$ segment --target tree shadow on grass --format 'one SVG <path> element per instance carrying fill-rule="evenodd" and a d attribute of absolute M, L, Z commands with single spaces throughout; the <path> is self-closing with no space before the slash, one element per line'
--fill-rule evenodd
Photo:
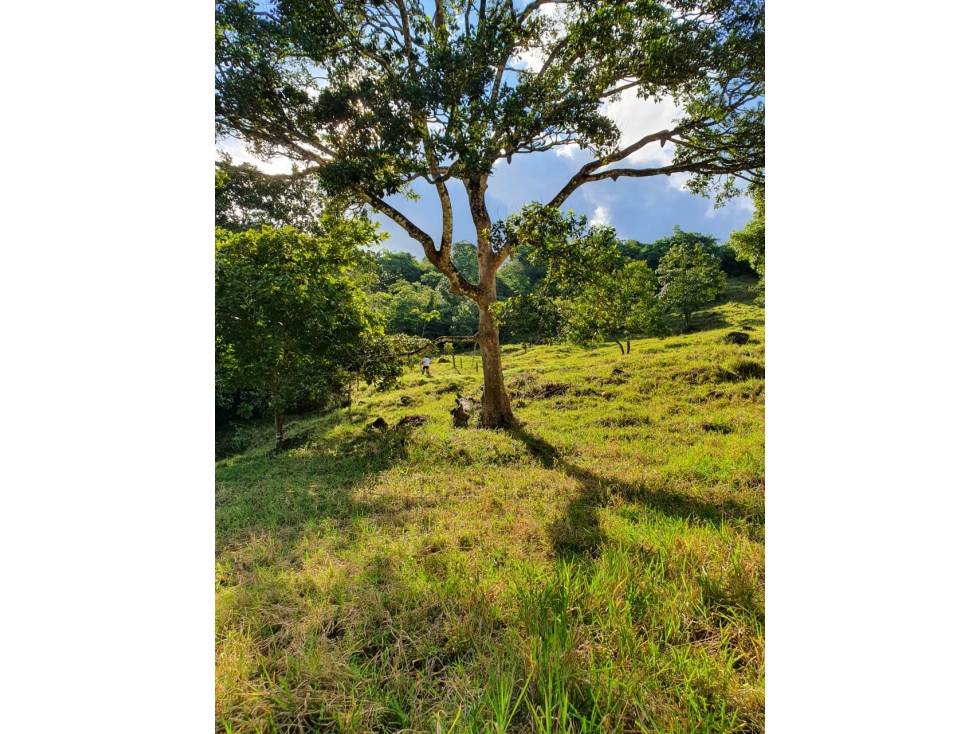
<path fill-rule="evenodd" d="M 246 452 L 251 448 L 263 443 L 268 444 L 271 451 L 274 441 L 274 425 L 271 417 L 225 418 L 215 422 L 215 462 L 227 459 Z M 317 433 L 345 423 L 352 423 L 368 416 L 365 406 L 344 406 L 327 412 L 321 409 L 286 415 L 284 449 L 300 448 L 316 438 Z"/>
<path fill-rule="evenodd" d="M 584 560 L 597 558 L 608 539 L 600 525 L 599 511 L 614 496 L 640 504 L 668 516 L 701 522 L 717 528 L 722 523 L 737 519 L 757 523 L 756 510 L 735 501 L 706 502 L 683 493 L 649 486 L 642 483 L 625 482 L 613 477 L 606 477 L 565 460 L 552 444 L 520 427 L 509 429 L 510 435 L 524 444 L 529 452 L 537 458 L 545 468 L 561 471 L 579 484 L 579 491 L 569 504 L 564 515 L 553 522 L 548 529 L 549 539 L 556 554 L 564 560 Z"/>
<path fill-rule="evenodd" d="M 411 425 L 379 430 L 367 427 L 352 430 L 339 438 L 329 434 L 338 421 L 321 421 L 296 429 L 293 436 L 303 444 L 292 450 L 277 452 L 256 448 L 245 454 L 219 461 L 216 466 L 215 521 L 218 546 L 234 542 L 255 533 L 272 533 L 279 536 L 297 537 L 311 526 L 327 518 L 343 523 L 370 510 L 352 498 L 353 491 L 371 477 L 392 467 L 406 458 Z"/>
<path fill-rule="evenodd" d="M 674 315 L 668 315 L 665 320 L 668 331 L 678 335 L 688 334 L 724 328 L 738 328 L 764 326 L 764 319 L 757 316 L 731 312 L 725 313 L 717 308 L 728 305 L 756 306 L 757 293 L 753 289 L 759 280 L 752 276 L 739 276 L 729 278 L 726 290 L 717 300 L 692 314 L 690 331 L 686 330 L 682 318 Z"/>
<path fill-rule="evenodd" d="M 755 290 L 759 279 L 753 276 L 737 276 L 728 278 L 726 290 L 722 298 L 725 301 L 745 305 L 756 305 L 757 294 Z"/>

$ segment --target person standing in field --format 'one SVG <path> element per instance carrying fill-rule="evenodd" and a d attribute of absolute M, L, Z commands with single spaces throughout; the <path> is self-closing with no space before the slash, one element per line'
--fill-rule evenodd
<path fill-rule="evenodd" d="M 425 356 L 422 360 L 422 366 L 421 371 L 422 375 L 427 375 L 431 376 L 430 369 L 430 365 L 431 361 L 429 357 Z"/>

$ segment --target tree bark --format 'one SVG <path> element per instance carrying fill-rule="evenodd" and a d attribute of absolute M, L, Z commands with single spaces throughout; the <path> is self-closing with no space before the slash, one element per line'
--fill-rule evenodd
<path fill-rule="evenodd" d="M 282 448 L 284 439 L 283 420 L 283 413 L 277 411 L 274 415 L 275 437 L 275 447 L 277 450 Z"/>
<path fill-rule="evenodd" d="M 624 356 L 626 353 L 625 349 L 622 344 L 619 340 L 614 340 L 620 349 L 621 354 Z"/>
<path fill-rule="evenodd" d="M 517 425 L 504 384 L 500 347 L 499 330 L 493 322 L 490 308 L 497 300 L 496 274 L 508 255 L 504 252 L 494 252 L 489 236 L 492 222 L 486 207 L 485 197 L 488 175 L 482 175 L 468 180 L 466 186 L 470 209 L 477 234 L 477 256 L 479 272 L 478 294 L 475 300 L 479 308 L 479 328 L 476 336 L 480 348 L 484 385 L 482 401 L 482 426 L 489 428 L 507 428 Z"/>
<path fill-rule="evenodd" d="M 482 400 L 482 423 L 485 428 L 507 428 L 516 424 L 505 388 L 502 367 L 498 328 L 493 324 L 491 315 L 487 307 L 480 305 L 480 322 L 478 335 L 482 360 L 482 367 L 484 383 L 484 390 Z"/>

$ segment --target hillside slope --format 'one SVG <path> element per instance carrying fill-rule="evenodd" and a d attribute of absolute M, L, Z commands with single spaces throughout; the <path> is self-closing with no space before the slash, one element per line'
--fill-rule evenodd
<path fill-rule="evenodd" d="M 252 422 L 223 439 L 236 452 L 216 463 L 216 710 L 218 731 L 691 732 L 762 731 L 764 727 L 764 311 L 751 303 L 744 278 L 730 284 L 727 301 L 695 316 L 693 335 L 635 341 L 625 357 L 614 344 L 587 351 L 569 347 L 504 348 L 505 375 L 521 428 L 509 432 L 452 428 L 449 413 L 457 393 L 478 395 L 481 378 L 471 355 L 455 356 L 460 368 L 434 360 L 431 378 L 409 373 L 395 391 L 358 390 L 352 409 L 292 420 L 286 428 L 301 447 L 273 456 L 271 426 Z M 752 340 L 742 347 L 723 343 L 722 336 L 732 329 L 746 330 Z M 391 428 L 377 430 L 368 425 L 380 416 Z"/>

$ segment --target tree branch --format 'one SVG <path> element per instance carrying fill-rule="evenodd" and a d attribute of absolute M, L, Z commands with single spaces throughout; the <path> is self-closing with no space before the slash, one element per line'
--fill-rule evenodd
<path fill-rule="evenodd" d="M 670 130 L 664 130 L 645 136 L 631 145 L 617 152 L 596 160 L 584 165 L 555 196 L 547 206 L 552 207 L 560 207 L 574 191 L 585 183 L 610 177 L 611 173 L 596 178 L 592 176 L 594 171 L 612 163 L 620 161 L 652 142 L 659 140 L 663 145 L 672 136 L 691 126 L 687 125 Z M 665 170 L 656 169 L 656 173 L 649 173 L 644 175 L 655 175 L 659 173 L 665 173 Z M 625 169 L 613 169 L 617 172 Z"/>
<path fill-rule="evenodd" d="M 425 345 L 411 352 L 394 355 L 399 358 L 413 356 L 442 343 L 473 343 L 478 341 L 477 335 L 471 336 L 444 336 L 431 340 Z"/>
<path fill-rule="evenodd" d="M 422 230 L 403 214 L 392 206 L 376 195 L 362 190 L 358 190 L 359 197 L 379 212 L 384 214 L 393 220 L 413 238 L 421 244 L 429 261 L 447 277 L 450 283 L 450 291 L 459 295 L 464 295 L 474 300 L 478 299 L 480 292 L 478 288 L 467 280 L 457 269 L 451 260 L 451 248 L 436 248 L 433 238 Z"/>
<path fill-rule="evenodd" d="M 367 356 L 366 359 L 359 360 L 361 365 L 377 361 L 381 359 L 396 359 L 410 357 L 425 351 L 437 345 L 444 343 L 473 343 L 478 341 L 476 335 L 472 336 L 443 336 L 435 339 L 425 340 L 426 343 L 411 351 L 407 352 L 400 352 L 395 354 L 385 353 L 379 353 Z M 353 371 L 354 367 L 347 367 L 348 370 Z"/>
<path fill-rule="evenodd" d="M 317 173 L 320 169 L 320 166 L 312 166 L 298 172 L 287 174 L 272 174 L 264 172 L 256 167 L 249 164 L 239 164 L 228 167 L 235 169 L 242 169 L 246 166 L 250 167 L 249 173 L 259 176 L 266 180 L 275 180 L 279 181 L 298 180 Z"/>

